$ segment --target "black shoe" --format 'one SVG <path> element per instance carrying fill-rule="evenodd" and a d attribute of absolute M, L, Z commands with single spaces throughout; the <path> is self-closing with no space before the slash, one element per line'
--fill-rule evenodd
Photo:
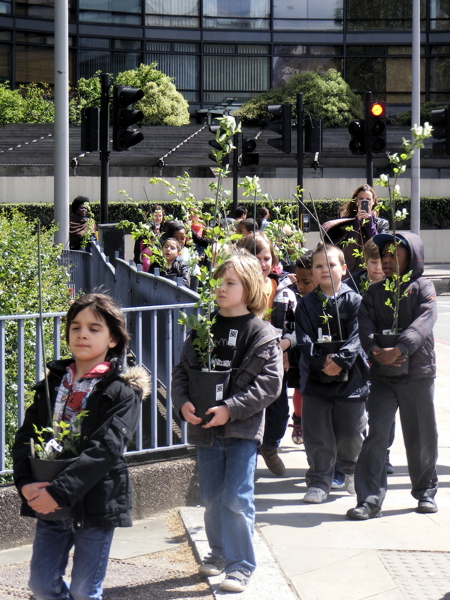
<path fill-rule="evenodd" d="M 367 520 L 371 518 L 380 517 L 382 516 L 381 507 L 376 505 L 365 502 L 359 502 L 356 507 L 347 511 L 346 515 L 348 519 L 355 520 Z"/>
<path fill-rule="evenodd" d="M 438 508 L 434 499 L 430 497 L 423 497 L 419 500 L 416 512 L 419 513 L 426 514 L 438 512 Z"/>
<path fill-rule="evenodd" d="M 386 471 L 388 475 L 390 475 L 394 474 L 394 468 L 390 462 L 386 462 Z"/>

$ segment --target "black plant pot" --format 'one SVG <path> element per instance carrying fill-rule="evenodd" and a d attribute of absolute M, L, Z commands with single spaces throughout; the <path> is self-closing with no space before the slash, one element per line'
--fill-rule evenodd
<path fill-rule="evenodd" d="M 227 398 L 231 369 L 225 370 L 202 371 L 201 367 L 195 367 L 191 366 L 188 373 L 189 379 L 189 396 L 196 409 L 195 414 L 207 422 L 212 419 L 212 415 L 205 415 L 206 411 L 210 408 L 217 405 L 223 400 Z"/>
<path fill-rule="evenodd" d="M 383 365 L 377 362 L 376 374 L 389 377 L 394 377 L 406 374 L 409 372 L 409 359 L 408 355 L 403 363 L 398 367 L 390 365 Z M 394 348 L 399 338 L 399 334 L 392 334 L 374 334 L 375 341 L 380 348 Z"/>
<path fill-rule="evenodd" d="M 325 349 L 328 354 L 338 353 L 340 349 L 345 342 L 343 341 L 333 341 L 314 342 L 317 348 Z M 327 375 L 321 371 L 319 375 L 320 381 L 321 383 L 344 382 L 348 381 L 348 371 L 341 370 L 340 374 L 335 376 L 331 376 Z"/>
<path fill-rule="evenodd" d="M 53 460 L 43 460 L 36 458 L 30 457 L 30 464 L 32 473 L 35 481 L 40 482 L 48 481 L 49 482 L 53 481 L 64 469 L 77 460 L 77 457 L 71 459 Z M 63 507 L 52 513 L 44 514 L 36 512 L 36 515 L 43 520 L 60 520 L 66 518 L 70 518 L 72 515 L 72 507 Z"/>

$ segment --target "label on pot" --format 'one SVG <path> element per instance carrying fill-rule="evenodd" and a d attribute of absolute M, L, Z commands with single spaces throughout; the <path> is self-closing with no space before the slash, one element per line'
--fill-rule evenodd
<path fill-rule="evenodd" d="M 219 401 L 223 400 L 224 390 L 224 385 L 222 384 L 217 384 L 216 387 L 216 397 L 215 395 L 216 402 Z"/>

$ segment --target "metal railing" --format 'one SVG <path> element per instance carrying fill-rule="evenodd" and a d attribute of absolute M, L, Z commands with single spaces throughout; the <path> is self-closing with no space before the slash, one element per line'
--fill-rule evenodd
<path fill-rule="evenodd" d="M 152 376 L 150 396 L 142 402 L 141 416 L 134 442 L 134 448 L 128 454 L 135 454 L 158 448 L 175 447 L 186 443 L 185 423 L 177 422 L 172 415 L 172 402 L 170 388 L 172 366 L 178 362 L 186 332 L 177 324 L 180 310 L 193 311 L 193 303 L 131 307 L 123 309 L 127 323 L 127 327 L 132 337 L 129 348 L 134 356 L 136 364 L 146 367 Z M 41 335 L 41 328 L 45 327 L 46 337 L 53 337 L 52 359 L 59 359 L 61 352 L 61 321 L 66 313 L 44 313 L 41 320 L 40 314 L 0 316 L 0 475 L 10 473 L 6 440 L 7 425 L 11 430 L 12 423 L 16 428 L 23 422 L 27 392 L 43 375 Z M 35 362 L 31 377 L 25 372 L 30 366 L 26 364 L 25 344 L 34 345 Z M 17 371 L 14 380 L 8 379 L 7 366 L 7 351 L 9 362 L 17 365 Z M 6 387 L 14 390 L 13 406 L 6 407 Z M 15 356 L 11 356 L 11 348 L 17 348 Z M 28 393 L 28 401 L 32 394 Z"/>

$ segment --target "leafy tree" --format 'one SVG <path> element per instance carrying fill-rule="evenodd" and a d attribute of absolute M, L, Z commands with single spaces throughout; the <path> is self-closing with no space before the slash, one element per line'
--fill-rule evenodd
<path fill-rule="evenodd" d="M 50 87 L 47 83 L 31 83 L 29 84 L 20 86 L 20 90 L 24 103 L 24 114 L 22 122 L 31 123 L 54 123 L 54 105 L 52 97 L 52 91 Z"/>
<path fill-rule="evenodd" d="M 431 114 L 432 110 L 438 109 L 445 108 L 446 104 L 445 103 L 429 102 L 425 102 L 420 105 L 420 124 L 423 125 L 427 122 L 430 123 L 431 121 Z M 411 126 L 412 114 L 411 108 L 401 113 L 398 113 L 394 118 L 394 124 L 398 126 Z"/>
<path fill-rule="evenodd" d="M 23 118 L 25 107 L 25 103 L 20 93 L 16 90 L 11 90 L 9 86 L 9 82 L 0 83 L 0 125 L 3 125 L 11 123 L 19 123 L 23 122 Z"/>
<path fill-rule="evenodd" d="M 136 109 L 142 110 L 144 114 L 143 125 L 156 125 L 179 126 L 189 123 L 188 103 L 174 85 L 173 78 L 169 77 L 156 69 L 157 63 L 153 63 L 149 65 L 142 64 L 136 69 L 120 73 L 115 77 L 111 76 L 111 84 L 124 85 L 144 89 L 145 96 L 139 102 L 134 105 Z M 94 76 L 88 79 L 82 78 L 78 81 L 77 87 L 74 91 L 74 97 L 71 102 L 71 121 L 79 122 L 81 109 L 89 102 L 93 106 L 99 106 L 99 100 L 101 91 L 100 80 L 98 71 Z"/>
<path fill-rule="evenodd" d="M 268 91 L 244 104 L 237 114 L 246 122 L 264 125 L 273 118 L 267 110 L 267 105 L 289 102 L 296 106 L 296 93 L 302 92 L 304 110 L 316 118 L 321 118 L 325 127 L 342 127 L 348 125 L 353 119 L 362 117 L 363 111 L 361 98 L 353 93 L 338 71 L 330 68 L 326 73 L 314 72 L 307 72 L 294 75 L 287 84 L 277 89 Z"/>
<path fill-rule="evenodd" d="M 1 211 L 0 216 L 0 314 L 7 315 L 37 313 L 39 309 L 38 292 L 38 242 L 36 232 L 36 223 L 25 220 L 23 214 L 17 211 L 9 211 L 8 217 Z M 69 308 L 68 280 L 66 269 L 58 264 L 60 248 L 53 244 L 54 227 L 41 231 L 42 299 L 42 312 L 65 311 Z M 18 387 L 16 382 L 18 377 L 17 322 L 13 320 L 5 322 L 5 354 L 7 386 L 5 402 L 6 444 L 10 449 L 18 425 L 17 420 Z M 24 321 L 24 346 L 25 358 L 24 362 L 26 398 L 26 405 L 33 399 L 32 387 L 35 381 L 36 323 L 34 319 Z M 44 338 L 48 361 L 52 357 L 53 343 L 53 322 L 46 322 L 44 326 Z M 7 468 L 12 467 L 8 457 Z"/>

